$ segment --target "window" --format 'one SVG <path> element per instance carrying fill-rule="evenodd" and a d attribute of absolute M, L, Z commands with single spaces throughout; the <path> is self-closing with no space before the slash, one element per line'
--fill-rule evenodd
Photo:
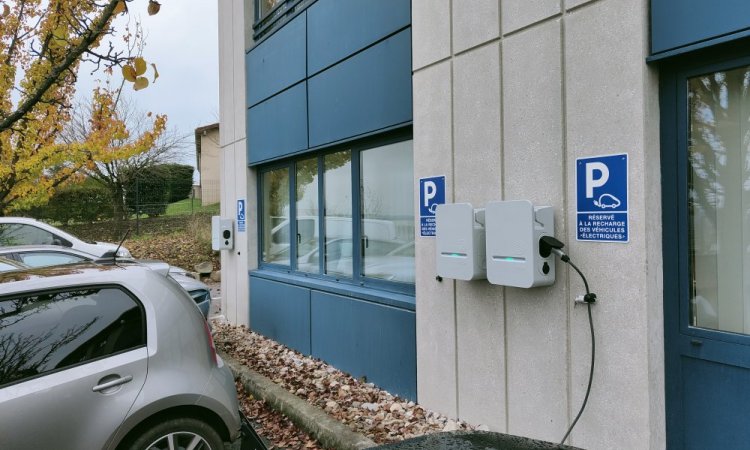
<path fill-rule="evenodd" d="M 306 272 L 319 273 L 319 266 L 317 261 L 311 261 L 309 254 L 317 249 L 318 245 L 318 192 L 318 162 L 317 158 L 300 161 L 296 165 L 296 188 L 295 192 L 296 204 L 296 216 L 297 264 L 298 270 Z"/>
<path fill-rule="evenodd" d="M 23 224 L 0 224 L 0 245 L 4 246 L 25 245 L 51 245 L 56 243 L 56 236 L 51 233 L 34 226 Z"/>
<path fill-rule="evenodd" d="M 721 71 L 688 79 L 688 177 L 689 253 L 691 273 L 690 312 L 690 325 L 697 327 L 746 334 L 750 334 L 750 268 L 750 66 Z"/>
<path fill-rule="evenodd" d="M 414 225 L 412 140 L 374 145 L 364 144 L 291 162 L 261 171 L 261 235 L 262 247 L 261 263 L 266 268 L 275 268 L 321 278 L 406 291 L 414 290 Z M 293 217 L 289 217 L 290 204 L 294 204 Z"/>
<path fill-rule="evenodd" d="M 0 299 L 0 387 L 5 385 L 108 356 L 145 345 L 146 341 L 143 311 L 135 300 L 123 291 L 116 288 L 83 288 L 61 292 L 39 293 Z"/>
<path fill-rule="evenodd" d="M 262 173 L 262 191 L 264 196 L 262 200 L 263 210 L 263 219 L 262 228 L 264 232 L 262 261 L 266 262 L 289 265 L 290 259 L 290 215 L 289 168 L 283 168 Z"/>
<path fill-rule="evenodd" d="M 255 0 L 256 10 L 256 20 L 265 17 L 270 12 L 279 4 L 285 0 Z"/>
<path fill-rule="evenodd" d="M 18 253 L 18 258 L 25 264 L 31 267 L 40 267 L 57 265 L 68 264 L 86 261 L 86 259 L 75 255 L 57 252 L 29 252 L 25 253 Z"/>

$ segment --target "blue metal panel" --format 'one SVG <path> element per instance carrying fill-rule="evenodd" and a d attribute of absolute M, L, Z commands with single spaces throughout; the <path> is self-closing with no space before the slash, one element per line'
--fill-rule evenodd
<path fill-rule="evenodd" d="M 305 149 L 308 143 L 307 128 L 307 106 L 306 101 L 307 95 L 304 81 L 303 82 L 249 109 L 247 117 L 248 123 L 248 164 L 252 165 L 263 161 L 280 157 Z"/>
<path fill-rule="evenodd" d="M 393 393 L 412 400 L 416 400 L 416 345 L 415 312 L 399 309 L 312 290 L 311 307 L 312 356 L 322 359 L 336 367 L 349 373 L 355 377 L 367 376 L 367 380 Z"/>
<path fill-rule="evenodd" d="M 683 430 L 685 434 L 683 441 L 686 449 L 747 449 L 750 442 L 750 429 L 747 425 L 750 414 L 750 379 L 750 370 L 743 368 L 697 359 L 683 358 L 682 371 L 683 391 L 689 394 L 684 397 L 685 422 Z"/>
<path fill-rule="evenodd" d="M 251 50 L 246 57 L 246 63 L 247 73 L 246 77 L 247 99 L 247 106 L 250 107 L 280 91 L 306 78 L 306 15 L 302 13 L 266 40 Z"/>
<path fill-rule="evenodd" d="M 313 147 L 384 128 L 412 120 L 411 47 L 411 33 L 409 28 L 337 65 L 336 65 L 308 80 L 309 114 L 309 145 Z"/>
<path fill-rule="evenodd" d="M 252 330 L 305 354 L 311 354 L 310 331 L 310 290 L 286 284 L 266 280 L 250 276 L 250 324 Z"/>
<path fill-rule="evenodd" d="M 654 54 L 712 39 L 744 30 L 750 28 L 750 2 L 746 0 L 651 0 L 651 17 L 652 25 L 651 30 L 652 42 L 651 49 Z"/>
<path fill-rule="evenodd" d="M 405 27 L 410 25 L 410 0 L 373 1 L 369 0 L 319 0 L 307 10 L 308 18 L 307 26 L 308 48 L 308 77 L 383 38 Z"/>

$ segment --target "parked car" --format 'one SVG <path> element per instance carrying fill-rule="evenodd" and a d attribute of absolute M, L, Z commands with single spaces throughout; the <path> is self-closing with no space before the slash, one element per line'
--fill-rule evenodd
<path fill-rule="evenodd" d="M 28 245 L 25 246 L 0 247 L 0 264 L 0 271 L 11 270 L 26 267 L 34 268 L 76 263 L 90 261 L 94 261 L 102 263 L 113 263 L 113 258 L 96 258 L 86 253 L 70 248 L 51 245 Z M 211 302 L 210 288 L 204 283 L 186 274 L 184 270 L 161 261 L 151 260 L 135 260 L 131 258 L 123 258 L 115 260 L 121 263 L 135 263 L 143 265 L 164 275 L 169 275 L 179 283 L 191 296 L 203 314 L 207 319 L 210 310 Z M 1 265 L 3 259 L 7 261 L 16 263 L 17 267 L 5 266 Z"/>
<path fill-rule="evenodd" d="M 0 246 L 31 245 L 54 245 L 71 248 L 99 257 L 110 255 L 116 252 L 116 257 L 127 258 L 132 257 L 129 251 L 125 248 L 112 243 L 85 241 L 55 227 L 35 219 L 19 217 L 0 217 Z"/>
<path fill-rule="evenodd" d="M 189 295 L 172 279 L 140 265 L 106 265 L 83 263 L 0 273 L 0 418 L 0 449 L 130 449 L 134 450 L 185 448 L 221 449 L 227 443 L 240 448 L 243 425 L 232 373 L 216 353 L 207 323 L 199 313 Z"/>

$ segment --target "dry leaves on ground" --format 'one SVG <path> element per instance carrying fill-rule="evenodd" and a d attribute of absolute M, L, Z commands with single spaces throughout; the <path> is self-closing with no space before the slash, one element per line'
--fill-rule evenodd
<path fill-rule="evenodd" d="M 178 232 L 173 234 L 149 236 L 126 241 L 124 245 L 138 259 L 155 259 L 167 262 L 172 265 L 184 268 L 189 271 L 195 271 L 195 264 L 206 261 L 212 261 L 215 271 L 220 267 L 218 256 L 212 254 L 210 248 L 206 249 L 204 245 L 197 240 L 189 232 Z"/>
<path fill-rule="evenodd" d="M 214 323 L 215 345 L 245 365 L 269 378 L 292 393 L 325 410 L 328 414 L 378 443 L 388 443 L 435 432 L 472 429 L 468 424 L 451 420 L 412 402 L 398 398 L 370 383 L 359 381 L 319 360 L 307 357 L 276 342 L 250 331 L 244 327 L 233 326 L 225 323 Z"/>
<path fill-rule="evenodd" d="M 269 450 L 281 449 L 292 450 L 324 450 L 316 440 L 298 428 L 286 417 L 269 407 L 265 401 L 257 399 L 245 391 L 242 383 L 236 383 L 241 409 L 253 424 L 256 431 L 264 438 L 270 441 Z"/>

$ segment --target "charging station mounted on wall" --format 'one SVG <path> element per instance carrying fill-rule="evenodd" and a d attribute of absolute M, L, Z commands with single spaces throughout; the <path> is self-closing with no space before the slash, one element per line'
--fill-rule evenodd
<path fill-rule="evenodd" d="M 234 228 L 232 219 L 223 219 L 219 216 L 212 216 L 212 250 L 229 250 L 233 249 L 234 239 Z"/>
<path fill-rule="evenodd" d="M 468 281 L 486 278 L 485 235 L 485 215 L 484 209 L 475 210 L 470 203 L 438 204 L 436 211 L 437 267 L 438 276 Z"/>
<path fill-rule="evenodd" d="M 489 202 L 485 209 L 474 209 L 470 203 L 445 204 L 437 206 L 436 215 L 437 274 L 442 277 L 463 280 L 487 279 L 491 284 L 526 288 L 550 285 L 555 281 L 554 256 L 548 252 L 544 257 L 540 254 L 539 243 L 542 236 L 554 236 L 554 219 L 553 208 L 549 206 L 535 207 L 527 200 Z"/>

